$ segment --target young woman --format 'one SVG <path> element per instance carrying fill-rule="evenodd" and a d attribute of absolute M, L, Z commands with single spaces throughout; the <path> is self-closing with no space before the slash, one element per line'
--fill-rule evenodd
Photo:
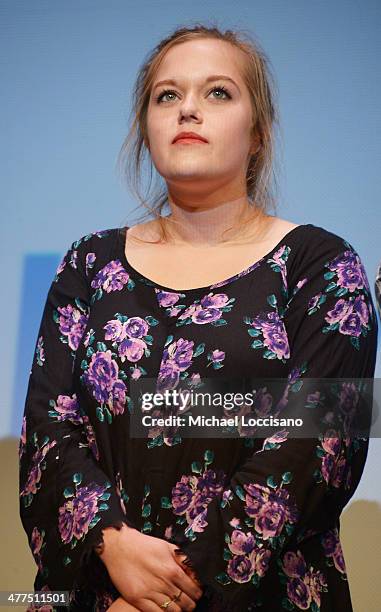
<path fill-rule="evenodd" d="M 38 569 L 35 591 L 69 590 L 71 611 L 190 610 L 278 612 L 282 609 L 332 612 L 353 610 L 339 534 L 339 516 L 359 484 L 367 453 L 367 439 L 340 435 L 341 406 L 356 394 L 350 384 L 336 399 L 338 424 L 325 436 L 298 436 L 285 427 L 274 428 L 271 436 L 216 436 L 204 430 L 204 436 L 183 437 L 177 427 L 156 424 L 145 438 L 131 435 L 132 420 L 141 413 L 133 388 L 152 379 L 159 393 L 168 390 L 202 391 L 204 383 L 239 378 L 284 379 L 281 394 L 268 384 L 257 387 L 253 406 L 235 406 L 233 413 L 260 416 L 300 410 L 305 416 L 324 399 L 320 388 L 306 384 L 312 379 L 374 377 L 378 325 L 364 268 L 357 252 L 344 238 L 312 223 L 298 224 L 268 214 L 272 200 L 269 185 L 276 114 L 267 61 L 258 46 L 232 32 L 199 26 L 179 29 L 158 45 L 138 74 L 134 104 L 135 120 L 122 152 L 127 152 L 133 133 L 136 137 L 130 158 L 139 172 L 144 150 L 165 182 L 165 191 L 155 197 L 154 219 L 131 227 L 107 229 L 81 237 L 71 245 L 51 285 L 39 331 L 29 385 L 20 442 L 20 513 Z M 160 214 L 167 203 L 169 215 Z"/>

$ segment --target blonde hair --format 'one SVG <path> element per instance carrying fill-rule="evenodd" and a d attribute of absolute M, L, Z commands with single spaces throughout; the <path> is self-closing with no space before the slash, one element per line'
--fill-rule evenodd
<path fill-rule="evenodd" d="M 171 48 L 187 41 L 203 38 L 211 38 L 227 42 L 242 51 L 245 59 L 242 77 L 249 91 L 253 113 L 253 134 L 258 135 L 260 144 L 259 149 L 249 156 L 246 175 L 247 197 L 256 215 L 267 214 L 270 209 L 276 210 L 275 193 L 277 189 L 277 182 L 274 170 L 274 125 L 280 123 L 274 101 L 275 95 L 275 83 L 270 70 L 270 63 L 260 45 L 249 35 L 243 31 L 221 30 L 215 26 L 208 27 L 197 22 L 193 27 L 179 27 L 168 36 L 160 41 L 150 54 L 139 70 L 134 86 L 130 120 L 131 126 L 118 155 L 117 164 L 127 179 L 129 187 L 142 206 L 157 219 L 161 230 L 162 239 L 166 238 L 162 212 L 168 201 L 167 189 L 157 189 L 150 195 L 150 185 L 145 194 L 141 196 L 142 164 L 146 153 L 151 161 L 150 174 L 151 182 L 153 166 L 147 145 L 148 141 L 147 130 L 147 109 L 155 76 L 164 57 Z"/>

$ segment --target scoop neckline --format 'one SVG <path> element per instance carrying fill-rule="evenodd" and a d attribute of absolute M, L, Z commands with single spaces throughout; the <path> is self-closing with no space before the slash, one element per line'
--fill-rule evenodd
<path fill-rule="evenodd" d="M 198 287 L 187 289 L 175 289 L 156 282 L 143 274 L 131 265 L 126 256 L 125 251 L 126 233 L 130 226 L 125 226 L 119 230 L 121 238 L 120 245 L 119 259 L 123 262 L 123 266 L 128 269 L 141 280 L 149 285 L 167 292 L 174 293 L 181 293 L 188 294 L 192 293 L 203 292 L 229 284 L 240 278 L 244 277 L 251 272 L 257 269 L 264 260 L 271 256 L 284 242 L 288 240 L 290 236 L 305 228 L 314 225 L 310 223 L 305 224 L 300 224 L 293 228 L 283 236 L 273 248 L 263 256 L 238 273 L 230 277 L 206 286 Z"/>

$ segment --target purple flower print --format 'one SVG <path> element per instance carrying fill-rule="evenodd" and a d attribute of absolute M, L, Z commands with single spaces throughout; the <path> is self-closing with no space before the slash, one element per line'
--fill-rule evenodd
<path fill-rule="evenodd" d="M 161 364 L 159 373 L 157 381 L 157 386 L 156 388 L 157 392 L 161 392 L 167 389 L 174 389 L 177 385 L 179 381 L 180 377 L 180 369 L 177 363 L 174 359 L 168 359 Z"/>
<path fill-rule="evenodd" d="M 238 416 L 239 423 L 237 430 L 241 438 L 242 437 L 248 437 L 253 436 L 258 429 L 258 426 L 244 426 L 240 423 L 243 416 L 248 416 L 248 418 L 255 417 L 255 418 L 267 416 L 271 410 L 273 402 L 272 394 L 266 392 L 268 388 L 264 387 L 256 391 L 253 405 L 247 404 L 240 404 L 227 408 L 224 407 L 224 415 L 229 418 L 234 416 Z"/>
<path fill-rule="evenodd" d="M 43 336 L 39 336 L 38 340 L 35 353 L 36 353 L 36 358 L 37 364 L 42 367 L 45 361 L 45 354 L 43 346 L 44 342 L 43 340 Z"/>
<path fill-rule="evenodd" d="M 125 324 L 121 320 L 117 319 L 113 319 L 108 321 L 106 325 L 102 328 L 105 330 L 105 340 L 110 340 L 116 342 L 120 342 L 126 337 L 126 333 Z"/>
<path fill-rule="evenodd" d="M 95 399 L 103 404 L 108 404 L 113 415 L 123 414 L 126 397 L 126 387 L 122 379 L 118 379 L 119 369 L 117 362 L 113 359 L 111 350 L 105 351 L 98 351 L 93 354 L 87 369 L 82 376 L 84 382 L 91 390 Z"/>
<path fill-rule="evenodd" d="M 115 477 L 116 489 L 120 502 L 121 507 L 124 514 L 126 514 L 126 509 L 125 504 L 129 499 L 129 497 L 125 491 L 123 487 L 121 476 L 119 471 Z"/>
<path fill-rule="evenodd" d="M 149 326 L 147 322 L 140 317 L 132 317 L 124 321 L 120 318 L 109 320 L 104 327 L 105 331 L 105 340 L 111 340 L 119 344 L 118 349 L 118 353 L 123 363 L 126 359 L 134 363 L 140 360 L 147 351 L 147 342 L 141 338 L 146 336 L 149 330 Z"/>
<path fill-rule="evenodd" d="M 338 329 L 340 333 L 356 337 L 356 338 L 360 336 L 362 332 L 362 326 L 367 326 L 369 319 L 369 312 L 363 295 L 358 295 L 353 302 L 348 302 L 343 299 L 338 300 L 334 308 L 327 313 L 325 319 L 329 325 L 338 324 Z"/>
<path fill-rule="evenodd" d="M 198 532 L 203 532 L 205 528 L 208 524 L 206 520 L 207 512 L 207 508 L 205 508 L 205 509 L 195 516 L 195 517 L 188 526 L 185 530 L 185 535 L 192 534 Z"/>
<path fill-rule="evenodd" d="M 98 503 L 100 499 L 107 499 L 104 495 L 108 487 L 94 483 L 77 487 L 75 493 L 65 490 L 68 499 L 59 509 L 58 528 L 63 543 L 67 544 L 71 543 L 72 547 L 75 545 L 76 541 L 82 538 L 93 527 L 92 523 L 97 517 L 98 511 L 103 508 L 98 508 Z M 75 480 L 81 474 L 77 474 L 72 478 Z"/>
<path fill-rule="evenodd" d="M 320 540 L 323 547 L 324 551 L 327 556 L 332 556 L 335 552 L 338 541 L 337 533 L 334 529 L 330 529 L 321 536 Z"/>
<path fill-rule="evenodd" d="M 365 270 L 361 261 L 357 253 L 352 248 L 339 255 L 328 264 L 328 269 L 336 273 L 338 278 L 337 281 L 337 286 L 348 289 L 348 291 L 353 292 L 357 290 L 365 289 L 369 292 L 370 290 Z"/>
<path fill-rule="evenodd" d="M 206 521 L 207 507 L 214 497 L 222 493 L 226 476 L 223 470 L 215 470 L 207 469 L 204 473 L 199 476 L 193 475 L 183 475 L 172 490 L 172 505 L 174 514 L 179 515 L 184 515 L 188 524 L 187 532 L 202 532 L 208 523 Z"/>
<path fill-rule="evenodd" d="M 83 344 L 86 348 L 93 343 L 95 337 L 94 332 L 95 331 L 91 328 L 86 334 L 84 338 Z"/>
<path fill-rule="evenodd" d="M 99 460 L 100 456 L 98 447 L 95 434 L 94 429 L 90 422 L 89 418 L 85 413 L 82 418 L 83 419 L 84 429 L 88 445 L 96 460 Z"/>
<path fill-rule="evenodd" d="M 38 527 L 34 527 L 32 532 L 31 539 L 31 550 L 37 565 L 41 573 L 43 569 L 41 558 L 41 552 L 45 545 L 44 539 L 45 535 L 45 531 L 39 531 Z"/>
<path fill-rule="evenodd" d="M 358 411 L 360 403 L 360 393 L 355 383 L 344 383 L 346 382 L 340 384 L 340 392 L 335 394 L 338 396 L 338 411 L 335 404 L 335 411 L 332 413 L 328 413 L 328 417 L 334 420 L 334 417 L 338 418 L 341 423 L 341 427 L 345 435 L 351 436 Z"/>
<path fill-rule="evenodd" d="M 126 400 L 126 388 L 125 383 L 119 379 L 114 382 L 109 400 L 109 406 L 111 410 L 115 415 L 124 413 L 124 408 Z"/>
<path fill-rule="evenodd" d="M 210 293 L 201 299 L 200 303 L 195 302 L 185 310 L 178 318 L 178 320 L 187 323 L 205 324 L 219 322 L 219 324 L 226 322 L 221 318 L 223 313 L 231 310 L 235 298 L 229 298 L 225 293 L 216 294 Z"/>
<path fill-rule="evenodd" d="M 298 578 L 291 578 L 287 583 L 287 593 L 289 600 L 299 608 L 299 609 L 306 610 L 310 609 L 310 606 L 312 602 L 312 598 L 310 590 L 308 586 L 302 579 Z"/>
<path fill-rule="evenodd" d="M 321 591 L 326 589 L 327 585 L 324 574 L 320 571 L 315 571 L 311 565 L 308 569 L 301 551 L 296 552 L 289 551 L 284 554 L 282 562 L 282 570 L 287 578 L 287 594 L 290 603 L 303 610 L 309 610 L 313 602 L 317 611 L 320 609 L 321 599 Z"/>
<path fill-rule="evenodd" d="M 212 362 L 218 362 L 222 361 L 225 357 L 225 352 L 217 349 L 216 349 L 210 353 L 210 358 Z"/>
<path fill-rule="evenodd" d="M 265 549 L 261 549 L 256 546 L 248 554 L 234 555 L 229 561 L 227 567 L 227 574 L 234 582 L 243 583 L 250 581 L 255 573 L 259 577 L 264 576 L 268 568 L 269 561 L 271 556 L 271 552 Z M 233 534 L 237 532 L 233 532 L 232 537 L 233 539 Z M 231 550 L 231 545 L 228 546 Z"/>
<path fill-rule="evenodd" d="M 255 549 L 256 543 L 255 539 L 252 533 L 245 533 L 238 529 L 237 529 L 232 532 L 231 539 L 229 546 L 230 551 L 235 555 L 244 555 L 249 554 Z"/>
<path fill-rule="evenodd" d="M 273 404 L 273 397 L 271 393 L 267 391 L 267 387 L 259 388 L 256 393 L 254 399 L 254 412 L 257 417 L 263 417 L 267 416 L 270 412 Z"/>
<path fill-rule="evenodd" d="M 253 552 L 250 555 L 254 569 L 255 573 L 260 577 L 264 576 L 268 569 L 269 563 L 271 556 L 271 551 L 267 549 L 261 548 L 255 548 Z"/>
<path fill-rule="evenodd" d="M 90 361 L 88 369 L 84 372 L 83 377 L 85 383 L 92 388 L 93 395 L 97 401 L 104 403 L 108 400 L 109 394 L 118 375 L 118 364 L 112 357 L 112 353 L 109 349 L 108 351 L 98 351 L 93 354 Z"/>
<path fill-rule="evenodd" d="M 329 311 L 326 316 L 325 319 L 329 325 L 334 325 L 335 323 L 339 323 L 343 321 L 353 310 L 349 302 L 344 299 L 339 299 L 336 303 L 334 308 Z M 318 296 L 313 297 L 308 304 L 308 311 L 315 306 L 313 302 Z"/>
<path fill-rule="evenodd" d="M 77 269 L 77 263 L 78 255 L 77 250 L 72 250 L 74 251 L 71 251 L 69 263 L 74 269 Z"/>
<path fill-rule="evenodd" d="M 368 306 L 366 302 L 363 294 L 359 294 L 355 299 L 353 303 L 353 311 L 359 318 L 361 325 L 367 326 L 369 321 L 369 314 Z M 369 307 L 371 307 L 370 303 Z"/>
<path fill-rule="evenodd" d="M 335 528 L 328 531 L 323 535 L 321 536 L 320 540 L 327 558 L 332 560 L 336 569 L 345 576 L 346 574 L 346 569 L 341 543 L 337 528 Z"/>
<path fill-rule="evenodd" d="M 131 372 L 130 377 L 132 380 L 138 380 L 142 375 L 142 370 L 138 367 L 133 367 Z"/>
<path fill-rule="evenodd" d="M 335 296 L 340 296 L 333 308 L 326 313 L 325 320 L 328 325 L 322 329 L 323 333 L 336 331 L 344 335 L 350 336 L 350 342 L 358 351 L 360 347 L 360 335 L 366 335 L 369 328 L 369 321 L 372 314 L 372 305 L 366 302 L 365 292 L 370 293 L 369 285 L 364 267 L 357 253 L 351 247 L 326 264 L 329 271 L 323 277 L 330 281 L 325 290 L 325 294 L 321 292 L 309 300 L 307 312 L 309 315 L 314 314 L 326 300 L 326 293 L 336 290 Z M 332 279 L 337 276 L 336 280 Z"/>
<path fill-rule="evenodd" d="M 310 568 L 306 575 L 305 580 L 308 582 L 312 598 L 320 610 L 321 600 L 321 592 L 327 590 L 327 583 L 323 572 L 319 571 L 313 571 L 313 568 Z"/>
<path fill-rule="evenodd" d="M 251 326 L 248 330 L 249 335 L 256 337 L 262 334 L 263 340 L 254 340 L 251 347 L 257 349 L 266 347 L 263 357 L 270 359 L 279 359 L 285 362 L 290 356 L 290 352 L 288 338 L 283 321 L 279 316 L 277 311 L 271 312 L 262 312 L 253 319 L 250 324 Z"/>
<path fill-rule="evenodd" d="M 95 236 L 101 238 L 105 237 L 105 236 L 109 235 L 109 230 L 99 230 L 101 231 L 97 231 L 89 235 L 89 238 L 93 236 Z"/>
<path fill-rule="evenodd" d="M 300 577 L 304 575 L 307 569 L 305 561 L 302 553 L 298 550 L 296 553 L 291 551 L 286 552 L 283 557 L 283 570 L 286 575 L 292 578 L 296 578 Z"/>
<path fill-rule="evenodd" d="M 336 457 L 339 453 L 341 447 L 340 438 L 334 436 L 335 430 L 330 429 L 326 433 L 326 437 L 323 437 L 321 444 L 324 450 L 328 453 Z"/>
<path fill-rule="evenodd" d="M 244 555 L 235 556 L 229 560 L 227 567 L 227 573 L 235 582 L 242 583 L 248 582 L 254 574 L 254 568 L 252 563 L 248 557 Z"/>
<path fill-rule="evenodd" d="M 75 308 L 69 303 L 66 307 L 58 307 L 54 314 L 54 320 L 58 323 L 60 331 L 62 335 L 61 340 L 68 343 L 71 349 L 75 351 L 77 350 L 87 324 L 88 318 L 88 314 L 86 314 L 77 308 Z M 78 300 L 76 300 L 76 304 L 82 308 L 82 306 Z"/>
<path fill-rule="evenodd" d="M 64 257 L 62 259 L 56 271 L 55 278 L 54 276 L 54 281 L 57 282 L 59 277 L 59 276 L 64 269 L 66 265 L 66 262 L 68 253 L 66 253 Z"/>
<path fill-rule="evenodd" d="M 202 308 L 222 308 L 228 305 L 231 300 L 230 300 L 226 294 L 222 293 L 214 294 L 212 292 L 205 296 L 201 300 L 201 304 Z"/>
<path fill-rule="evenodd" d="M 262 448 L 254 453 L 255 454 L 268 450 L 274 449 L 274 448 L 278 449 L 281 443 L 285 442 L 288 438 L 289 432 L 283 429 L 277 432 L 271 436 L 265 439 L 262 445 Z"/>
<path fill-rule="evenodd" d="M 159 305 L 162 307 L 170 307 L 177 303 L 183 294 L 176 292 L 165 291 L 165 290 L 155 288 L 155 291 Z"/>
<path fill-rule="evenodd" d="M 157 392 L 160 392 L 166 389 L 174 389 L 179 381 L 180 373 L 188 369 L 192 362 L 194 342 L 180 337 L 176 342 L 173 342 L 165 348 L 163 355 L 157 382 Z"/>
<path fill-rule="evenodd" d="M 172 504 L 173 510 L 176 515 L 180 515 L 183 514 L 191 507 L 193 498 L 193 490 L 197 485 L 197 476 L 191 476 L 183 475 L 172 490 Z M 193 488 L 191 485 L 192 482 Z"/>
<path fill-rule="evenodd" d="M 330 479 L 332 470 L 333 470 L 334 462 L 335 461 L 331 454 L 327 454 L 323 456 L 322 460 L 321 473 L 325 481 L 326 481 L 328 484 Z"/>
<path fill-rule="evenodd" d="M 347 470 L 348 469 L 347 462 L 343 454 L 334 465 L 331 476 L 331 483 L 333 487 L 339 488 L 342 483 Z"/>
<path fill-rule="evenodd" d="M 133 338 L 141 338 L 147 334 L 149 329 L 149 325 L 145 320 L 140 317 L 130 317 L 125 324 L 125 332 L 128 337 Z"/>
<path fill-rule="evenodd" d="M 186 309 L 178 318 L 179 321 L 189 319 L 193 322 L 197 324 L 205 324 L 212 323 L 220 319 L 222 315 L 221 311 L 217 308 L 204 308 L 199 304 L 194 304 Z"/>
<path fill-rule="evenodd" d="M 274 253 L 272 258 L 267 261 L 272 263 L 272 269 L 281 273 L 282 281 L 284 287 L 287 291 L 288 284 L 287 283 L 287 273 L 286 264 L 290 251 L 290 247 L 283 245 Z"/>
<path fill-rule="evenodd" d="M 26 448 L 26 417 L 24 414 L 22 421 L 22 425 L 20 437 L 19 442 L 18 455 L 20 460 Z"/>
<path fill-rule="evenodd" d="M 91 268 L 92 269 L 96 260 L 96 254 L 92 252 L 88 253 L 86 255 L 85 265 L 86 275 L 88 275 L 88 274 Z"/>
<path fill-rule="evenodd" d="M 139 339 L 133 339 L 127 338 L 121 342 L 118 348 L 118 353 L 121 358 L 121 361 L 124 362 L 126 358 L 129 361 L 134 363 L 140 361 L 140 360 L 145 352 L 147 345 L 143 340 Z"/>
<path fill-rule="evenodd" d="M 82 424 L 83 422 L 82 416 L 80 414 L 79 409 L 79 405 L 78 400 L 76 394 L 71 397 L 69 396 L 59 395 L 56 400 L 50 400 L 49 405 L 54 409 L 49 411 L 49 417 L 55 418 L 58 422 L 59 421 L 69 420 L 75 424 Z"/>
<path fill-rule="evenodd" d="M 225 358 L 225 352 L 221 350 L 217 349 L 214 350 L 207 354 L 208 363 L 207 366 L 208 368 L 211 364 L 213 368 L 214 369 L 219 369 L 223 367 L 223 363 L 222 362 Z"/>
<path fill-rule="evenodd" d="M 176 342 L 172 342 L 164 349 L 159 372 L 156 383 L 156 392 L 161 393 L 166 390 L 171 390 L 177 387 L 183 372 L 188 369 L 192 362 L 192 358 L 194 354 L 199 355 L 203 352 L 204 348 L 202 344 L 197 347 L 194 353 L 194 342 L 180 337 Z M 164 444 L 171 446 L 181 440 L 180 436 L 176 434 L 178 427 L 157 426 L 149 428 L 147 437 L 156 439 L 155 443 Z M 164 417 L 163 411 L 165 411 L 165 417 L 169 414 L 178 414 L 177 407 L 170 407 L 166 404 L 155 409 L 151 416 L 156 417 Z M 163 435 L 163 440 L 156 440 L 162 433 Z M 197 377 L 192 380 L 197 381 Z M 167 341 L 171 338 L 171 335 Z"/>
<path fill-rule="evenodd" d="M 273 490 L 257 483 L 243 484 L 246 494 L 246 501 L 245 510 L 248 516 L 254 519 L 255 531 L 259 533 L 264 540 L 281 535 L 286 524 L 296 523 L 299 516 L 299 512 L 295 503 L 290 497 L 289 492 L 283 488 L 278 488 Z"/>
<path fill-rule="evenodd" d="M 113 291 L 121 291 L 127 283 L 129 279 L 129 275 L 119 260 L 112 260 L 98 272 L 91 283 L 91 287 L 104 290 L 107 294 Z"/>
<path fill-rule="evenodd" d="M 327 436 L 322 438 L 321 445 L 322 449 L 325 453 L 322 458 L 321 474 L 326 483 L 338 488 L 341 484 L 344 478 L 347 469 L 347 465 L 346 461 L 340 440 L 340 438 L 334 436 L 336 430 L 329 430 L 326 432 Z"/>
<path fill-rule="evenodd" d="M 20 497 L 23 499 L 24 506 L 26 507 L 30 506 L 33 500 L 33 496 L 37 493 L 40 487 L 40 482 L 42 474 L 42 469 L 45 469 L 43 462 L 47 453 L 58 443 L 55 439 L 49 442 L 49 438 L 46 437 L 43 446 L 37 449 L 32 458 L 31 465 L 26 482 L 20 493 Z"/>

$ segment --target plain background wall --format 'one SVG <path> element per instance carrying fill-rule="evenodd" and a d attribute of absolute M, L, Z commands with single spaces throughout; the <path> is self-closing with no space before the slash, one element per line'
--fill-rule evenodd
<path fill-rule="evenodd" d="M 3 515 L 1 530 L 3 553 L 0 563 L 1 589 L 31 589 L 35 568 L 18 515 L 17 480 L 17 447 L 29 371 L 46 292 L 62 255 L 74 240 L 87 233 L 124 224 L 136 202 L 120 180 L 115 169 L 117 154 L 127 131 L 130 94 L 138 68 L 150 50 L 176 27 L 201 22 L 227 28 L 247 29 L 260 42 L 271 61 L 278 87 L 282 133 L 278 148 L 280 195 L 277 214 L 296 223 L 315 223 L 346 238 L 360 254 L 372 286 L 381 255 L 380 228 L 380 62 L 381 4 L 377 1 L 354 1 L 250 0 L 233 3 L 222 0 L 206 2 L 94 0 L 36 1 L 0 0 L 0 73 L 2 86 L 0 155 L 2 223 L 0 237 L 2 272 L 1 300 L 2 342 L 0 415 Z M 380 566 L 380 533 L 381 495 L 378 466 L 381 458 L 381 441 L 372 439 L 366 468 L 359 487 L 342 515 L 342 535 L 355 612 L 377 612 L 381 588 L 374 569 Z M 381 361 L 378 357 L 376 376 L 380 376 Z"/>

